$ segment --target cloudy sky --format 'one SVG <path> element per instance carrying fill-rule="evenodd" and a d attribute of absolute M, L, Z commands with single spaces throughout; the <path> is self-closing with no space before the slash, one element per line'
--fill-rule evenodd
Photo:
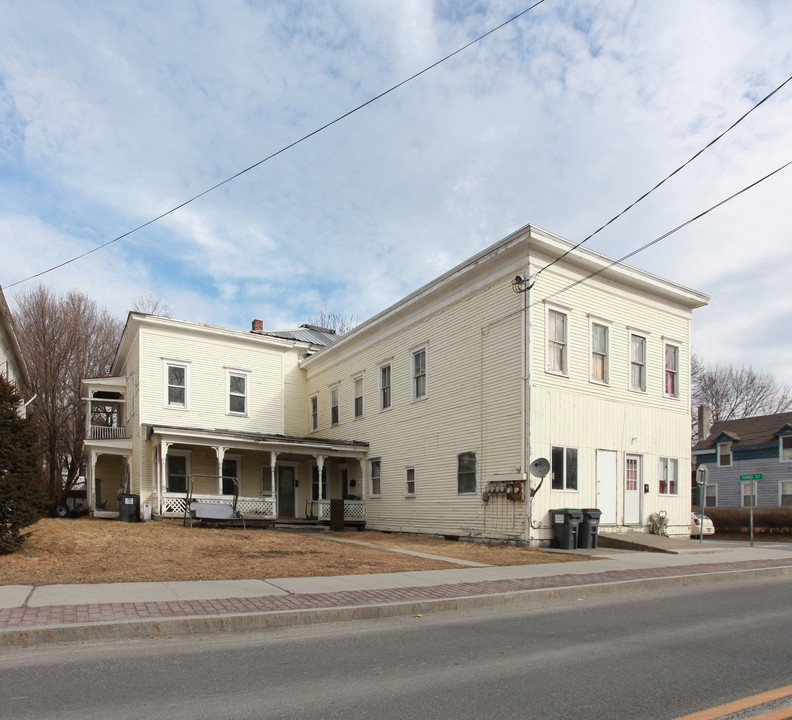
<path fill-rule="evenodd" d="M 782 0 L 548 0 L 471 48 L 304 142 L 127 238 L 31 282 L 15 283 L 105 243 L 178 205 L 360 105 L 527 8 L 532 0 L 287 0 L 93 1 L 79 0 L 0 0 L 0 283 L 13 309 L 14 297 L 40 281 L 58 291 L 79 288 L 121 317 L 143 293 L 154 293 L 173 306 L 174 317 L 248 330 L 254 317 L 269 327 L 295 326 L 323 307 L 364 319 L 528 222 L 577 243 L 693 155 L 792 74 L 792 2 Z M 792 216 L 790 167 L 710 215 L 632 259 L 630 263 L 713 296 L 711 305 L 694 314 L 694 349 L 708 360 L 753 364 L 792 384 Z M 591 248 L 616 258 L 663 234 L 792 159 L 792 81 L 705 154 L 588 244 Z"/>

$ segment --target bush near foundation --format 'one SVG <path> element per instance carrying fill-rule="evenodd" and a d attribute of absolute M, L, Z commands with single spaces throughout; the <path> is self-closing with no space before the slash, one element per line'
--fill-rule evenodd
<path fill-rule="evenodd" d="M 759 506 L 754 508 L 754 533 L 783 534 L 792 534 L 792 506 L 771 507 L 767 506 Z M 750 507 L 707 507 L 703 512 L 714 522 L 716 533 L 748 533 L 750 529 Z M 695 507 L 693 511 L 700 511 Z"/>

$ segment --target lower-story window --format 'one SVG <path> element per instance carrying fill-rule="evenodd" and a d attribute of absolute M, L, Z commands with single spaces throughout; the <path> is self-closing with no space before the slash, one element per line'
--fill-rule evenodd
<path fill-rule="evenodd" d="M 780 482 L 780 505 L 792 505 L 792 482 Z"/>
<path fill-rule="evenodd" d="M 408 467 L 406 470 L 406 479 L 405 492 L 406 496 L 415 496 L 416 490 L 415 469 L 412 467 Z"/>
<path fill-rule="evenodd" d="M 658 490 L 660 495 L 676 495 L 678 491 L 678 460 L 671 458 L 660 458 L 659 467 L 659 486 Z"/>
<path fill-rule="evenodd" d="M 169 453 L 167 456 L 167 480 L 166 482 L 167 492 L 187 492 L 187 480 L 189 472 L 188 465 L 188 455 Z"/>
<path fill-rule="evenodd" d="M 458 454 L 458 494 L 472 494 L 476 493 L 477 485 L 477 458 L 475 452 L 466 452 Z"/>
<path fill-rule="evenodd" d="M 371 496 L 381 496 L 381 460 L 377 459 L 378 460 L 371 460 L 370 491 Z"/>
<path fill-rule="evenodd" d="M 552 489 L 561 490 L 578 490 L 577 452 L 577 448 L 559 447 L 553 446 L 551 452 L 552 464 L 551 462 Z"/>
<path fill-rule="evenodd" d="M 708 484 L 706 487 L 705 507 L 717 507 L 717 485 L 713 484 Z"/>
<path fill-rule="evenodd" d="M 742 498 L 742 506 L 747 507 L 756 506 L 756 498 L 754 494 L 754 490 L 755 482 L 741 482 Z"/>

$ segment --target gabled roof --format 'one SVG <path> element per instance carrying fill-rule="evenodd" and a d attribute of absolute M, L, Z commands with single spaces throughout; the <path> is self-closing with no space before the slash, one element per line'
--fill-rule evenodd
<path fill-rule="evenodd" d="M 718 422 L 714 423 L 706 439 L 700 441 L 693 447 L 694 451 L 714 449 L 718 442 L 733 442 L 736 447 L 750 447 L 777 443 L 777 436 L 792 432 L 792 412 L 783 413 Z"/>
<path fill-rule="evenodd" d="M 19 380 L 25 383 L 29 382 L 29 374 L 27 364 L 17 337 L 15 324 L 1 287 L 0 289 L 0 332 L 6 336 L 10 351 L 14 357 L 17 369 L 20 374 Z"/>
<path fill-rule="evenodd" d="M 313 345 L 325 347 L 337 341 L 339 337 L 333 330 L 308 324 L 303 324 L 298 329 L 274 330 L 254 330 L 253 333 L 277 338 L 295 340 L 310 343 Z"/>

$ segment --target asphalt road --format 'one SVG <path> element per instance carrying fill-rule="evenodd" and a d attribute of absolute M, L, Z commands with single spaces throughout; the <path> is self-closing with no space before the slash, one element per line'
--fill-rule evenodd
<path fill-rule="evenodd" d="M 657 593 L 630 593 L 611 599 L 557 601 L 503 610 L 445 613 L 422 617 L 322 625 L 284 631 L 194 638 L 3 650 L 0 654 L 0 718 L 134 718 L 178 720 L 182 718 L 455 718 L 498 718 L 613 718 L 668 719 L 792 682 L 792 578 L 767 581 L 745 581 Z"/>

